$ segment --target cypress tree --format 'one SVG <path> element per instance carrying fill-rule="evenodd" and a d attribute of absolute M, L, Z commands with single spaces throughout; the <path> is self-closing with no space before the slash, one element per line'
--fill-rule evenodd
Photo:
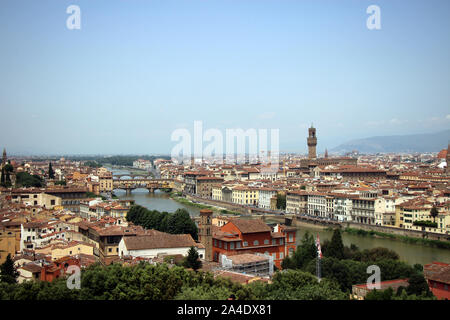
<path fill-rule="evenodd" d="M 191 247 L 188 252 L 188 256 L 185 259 L 183 263 L 183 266 L 187 268 L 191 268 L 195 271 L 196 271 L 202 267 L 202 263 L 199 259 L 199 255 L 198 252 L 194 246 L 191 246 Z"/>
<path fill-rule="evenodd" d="M 17 283 L 17 279 L 19 275 L 19 272 L 17 271 L 13 261 L 10 254 L 9 253 L 5 261 L 0 267 L 0 281 L 3 282 L 13 284 L 13 283 Z"/>
<path fill-rule="evenodd" d="M 326 251 L 327 255 L 327 256 L 332 257 L 339 259 L 343 259 L 344 257 L 344 246 L 342 240 L 341 232 L 340 229 L 335 229 L 333 233 L 333 235 L 328 247 Z"/>
<path fill-rule="evenodd" d="M 48 174 L 50 179 L 54 179 L 54 172 L 52 168 L 52 164 L 50 161 L 49 166 Z"/>

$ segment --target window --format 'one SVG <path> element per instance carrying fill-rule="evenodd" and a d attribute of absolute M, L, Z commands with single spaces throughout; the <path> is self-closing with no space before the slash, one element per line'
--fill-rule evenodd
<path fill-rule="evenodd" d="M 269 244 L 269 240 L 267 239 L 265 239 L 264 242 L 265 245 L 268 245 Z"/>
<path fill-rule="evenodd" d="M 280 241 L 280 245 L 283 245 L 283 239 L 281 237 Z"/>
<path fill-rule="evenodd" d="M 289 240 L 287 241 L 292 242 L 293 242 L 293 233 L 289 233 Z"/>
<path fill-rule="evenodd" d="M 236 243 L 236 248 L 241 248 L 241 243 L 239 242 Z"/>
<path fill-rule="evenodd" d="M 228 243 L 224 242 L 224 249 L 227 249 L 227 244 Z"/>
<path fill-rule="evenodd" d="M 230 244 L 230 250 L 233 250 L 234 248 L 234 244 L 232 241 Z"/>
<path fill-rule="evenodd" d="M 219 248 L 222 248 L 222 243 L 219 239 Z"/>
<path fill-rule="evenodd" d="M 272 245 L 276 245 L 277 244 L 276 239 L 272 239 Z"/>
<path fill-rule="evenodd" d="M 249 245 L 248 244 L 245 240 L 243 243 L 244 248 L 245 247 Z"/>
<path fill-rule="evenodd" d="M 108 252 L 112 252 L 112 248 L 108 248 Z"/>
<path fill-rule="evenodd" d="M 255 246 L 259 245 L 259 241 L 258 240 L 254 240 L 253 245 Z"/>
<path fill-rule="evenodd" d="M 282 252 L 279 253 L 279 258 L 282 259 L 284 258 L 284 253 Z"/>

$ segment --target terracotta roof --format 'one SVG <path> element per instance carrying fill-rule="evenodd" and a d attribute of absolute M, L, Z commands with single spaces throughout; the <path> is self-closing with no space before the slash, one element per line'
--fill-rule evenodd
<path fill-rule="evenodd" d="M 438 262 L 433 262 L 433 263 L 425 265 L 424 268 L 424 275 L 427 280 L 431 280 L 447 284 L 450 284 L 450 264 Z"/>
<path fill-rule="evenodd" d="M 258 219 L 246 220 L 248 219 L 231 219 L 229 223 L 232 223 L 238 228 L 240 232 L 244 234 L 251 233 L 265 232 L 269 232 L 272 230 L 271 229 L 267 224 L 262 221 Z"/>
<path fill-rule="evenodd" d="M 128 236 L 123 238 L 123 239 L 128 250 L 143 250 L 148 249 L 171 248 L 176 248 L 196 246 L 197 244 L 193 239 L 190 234 L 169 234 L 160 232 L 158 233 L 139 236 Z"/>
<path fill-rule="evenodd" d="M 37 264 L 32 262 L 33 263 L 29 263 L 19 268 L 19 269 L 23 269 L 27 271 L 29 271 L 33 273 L 41 272 L 42 267 L 38 265 Z"/>

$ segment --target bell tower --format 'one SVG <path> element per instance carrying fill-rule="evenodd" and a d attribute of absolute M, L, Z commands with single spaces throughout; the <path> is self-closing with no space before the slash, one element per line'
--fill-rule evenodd
<path fill-rule="evenodd" d="M 3 167 L 6 163 L 7 161 L 7 158 L 6 149 L 4 148 L 3 150 L 2 163 Z"/>
<path fill-rule="evenodd" d="M 212 261 L 212 210 L 206 209 L 202 209 L 200 212 L 199 235 L 199 240 L 205 247 L 205 258 L 204 256 L 205 261 Z"/>
<path fill-rule="evenodd" d="M 316 128 L 312 127 L 314 126 L 312 124 L 308 131 L 309 134 L 307 139 L 308 151 L 308 158 L 311 159 L 316 159 L 316 149 L 317 141 L 316 132 Z"/>

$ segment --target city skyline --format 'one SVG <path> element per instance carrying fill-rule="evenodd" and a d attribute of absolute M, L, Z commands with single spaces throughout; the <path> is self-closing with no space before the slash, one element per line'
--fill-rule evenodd
<path fill-rule="evenodd" d="M 280 129 L 280 151 L 306 153 L 305 139 L 311 121 L 317 129 L 319 154 L 349 140 L 375 136 L 431 133 L 450 129 L 449 99 L 450 69 L 450 23 L 446 17 L 450 4 L 445 1 L 433 1 L 433 5 L 418 1 L 374 1 L 381 8 L 381 30 L 368 30 L 366 9 L 373 1 L 299 1 L 228 2 L 174 1 L 155 2 L 137 1 L 132 3 L 76 1 L 81 10 L 81 30 L 69 30 L 66 26 L 68 1 L 53 2 L 49 1 L 33 2 L 16 1 L 2 3 L 0 13 L 0 33 L 4 48 L 1 61 L 0 95 L 3 117 L 2 145 L 13 154 L 168 154 L 174 143 L 170 141 L 171 132 L 180 128 L 191 130 L 194 120 L 202 120 L 207 128 Z"/>

